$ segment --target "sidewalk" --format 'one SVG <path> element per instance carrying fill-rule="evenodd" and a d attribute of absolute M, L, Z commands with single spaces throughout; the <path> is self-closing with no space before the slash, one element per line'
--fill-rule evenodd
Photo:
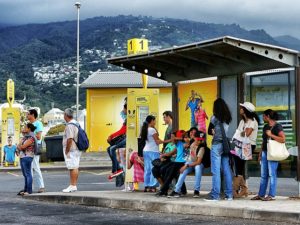
<path fill-rule="evenodd" d="M 293 200 L 286 197 L 277 197 L 275 201 L 266 202 L 250 200 L 251 196 L 245 199 L 241 199 L 232 201 L 206 202 L 202 199 L 206 196 L 202 193 L 201 198 L 196 199 L 192 197 L 191 193 L 186 197 L 177 198 L 155 197 L 153 193 L 133 192 L 109 191 L 100 191 L 98 192 L 84 192 L 66 193 L 57 192 L 38 194 L 34 194 L 26 197 L 27 199 L 52 202 L 57 203 L 74 204 L 110 208 L 123 209 L 137 211 L 157 212 L 168 213 L 198 215 L 213 216 L 233 218 L 242 218 L 256 220 L 264 220 L 278 222 L 300 223 L 300 200 Z"/>
<path fill-rule="evenodd" d="M 111 169 L 111 161 L 108 156 L 106 152 L 93 152 L 91 153 L 83 153 L 81 157 L 80 168 L 80 169 L 85 170 L 104 170 Z M 40 163 L 41 170 L 44 171 L 53 171 L 67 170 L 64 160 L 59 162 L 54 162 Z M 14 167 L 6 167 L 0 166 L 0 172 L 10 172 L 21 171 L 21 170 L 20 166 Z"/>

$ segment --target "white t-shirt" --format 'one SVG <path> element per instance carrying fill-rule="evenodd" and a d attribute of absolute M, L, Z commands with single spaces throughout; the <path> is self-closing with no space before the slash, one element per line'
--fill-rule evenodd
<path fill-rule="evenodd" d="M 153 137 L 153 135 L 157 133 L 156 129 L 155 129 L 151 127 L 148 128 L 148 133 L 146 142 L 145 146 L 143 150 L 145 151 L 154 152 L 159 152 L 159 147 L 156 143 Z"/>
<path fill-rule="evenodd" d="M 65 131 L 63 137 L 63 147 L 64 151 L 65 151 L 67 144 L 67 139 L 74 139 L 77 143 L 78 139 L 78 128 L 74 125 L 69 123 L 74 123 L 78 125 L 78 123 L 77 121 L 73 119 L 74 120 L 68 121 L 70 122 L 66 124 Z M 70 150 L 78 150 L 76 143 L 73 140 L 72 143 Z"/>
<path fill-rule="evenodd" d="M 256 120 L 248 119 L 248 120 L 245 124 L 244 120 L 241 120 L 239 124 L 238 129 L 239 130 L 242 132 L 243 130 L 244 132 L 246 128 L 252 128 L 253 130 L 249 137 L 248 137 L 250 141 L 251 145 L 256 145 L 256 141 L 258 132 L 258 124 Z"/>

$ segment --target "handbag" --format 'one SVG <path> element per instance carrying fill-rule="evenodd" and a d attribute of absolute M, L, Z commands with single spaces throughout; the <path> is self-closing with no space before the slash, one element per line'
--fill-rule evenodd
<path fill-rule="evenodd" d="M 280 143 L 274 140 L 269 139 L 267 145 L 267 160 L 272 161 L 281 161 L 286 159 L 289 157 L 289 153 L 286 147 L 285 143 Z"/>
<path fill-rule="evenodd" d="M 219 122 L 221 130 L 223 142 L 223 153 L 221 154 L 225 155 L 229 155 L 230 151 L 233 149 L 233 145 L 232 147 L 229 137 L 228 139 L 225 133 L 225 130 L 223 124 L 220 122 Z"/>
<path fill-rule="evenodd" d="M 230 152 L 233 154 L 237 156 L 243 160 L 252 160 L 252 147 L 249 138 L 245 136 L 246 137 L 241 136 L 241 131 L 237 129 L 232 139 L 232 143 L 234 144 L 234 149 Z"/>

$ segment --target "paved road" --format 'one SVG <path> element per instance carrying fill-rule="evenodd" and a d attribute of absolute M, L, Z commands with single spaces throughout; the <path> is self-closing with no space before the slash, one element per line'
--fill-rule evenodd
<path fill-rule="evenodd" d="M 108 182 L 107 177 L 110 171 L 81 171 L 78 187 L 80 191 L 89 191 L 112 190 L 120 190 L 124 188 L 116 188 L 113 182 Z M 21 172 L 8 173 L 0 172 L 0 192 L 16 193 L 22 188 L 23 184 L 23 178 Z M 69 177 L 67 172 L 59 171 L 58 172 L 52 171 L 42 173 L 43 174 L 47 191 L 59 191 L 65 188 L 68 184 Z M 287 196 L 293 196 L 298 194 L 298 187 L 297 182 L 293 179 L 286 179 L 280 178 L 278 181 L 278 195 Z M 259 185 L 259 178 L 250 178 L 248 181 L 251 192 L 257 192 Z M 205 191 L 209 191 L 211 187 L 211 177 L 203 177 L 201 183 L 202 185 L 201 190 Z M 187 177 L 187 183 L 188 189 L 193 190 L 193 177 Z"/>
<path fill-rule="evenodd" d="M 129 225 L 141 223 L 146 224 L 205 224 L 209 225 L 217 224 L 221 225 L 226 224 L 238 225 L 243 224 L 250 224 L 265 225 L 274 224 L 269 222 L 243 220 L 239 219 L 217 218 L 201 216 L 180 215 L 138 212 L 90 207 L 80 206 L 64 205 L 26 200 L 21 197 L 16 196 L 17 191 L 21 189 L 23 184 L 23 176 L 19 173 L 0 173 L 0 224 L 72 224 L 119 224 L 121 220 L 123 225 Z M 109 190 L 116 189 L 113 183 L 107 181 L 107 177 L 108 171 L 82 171 L 79 181 L 79 187 L 81 191 L 96 190 Z M 68 174 L 64 172 L 52 172 L 44 173 L 46 186 L 48 191 L 55 191 L 63 189 L 68 182 Z M 296 182 L 287 178 L 286 180 L 280 180 L 280 193 L 296 194 Z M 203 177 L 203 190 L 209 190 L 210 186 L 210 177 Z M 189 177 L 187 184 L 192 190 L 192 177 Z M 249 183 L 257 185 L 258 179 L 252 179 Z"/>

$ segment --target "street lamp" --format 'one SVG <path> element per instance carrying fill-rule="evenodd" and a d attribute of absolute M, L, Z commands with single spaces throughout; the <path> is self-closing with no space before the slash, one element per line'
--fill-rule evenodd
<path fill-rule="evenodd" d="M 76 1 L 75 6 L 77 9 L 77 77 L 76 94 L 76 120 L 78 120 L 79 108 L 79 75 L 80 77 L 79 70 L 79 15 L 81 4 L 80 2 L 77 2 Z"/>

